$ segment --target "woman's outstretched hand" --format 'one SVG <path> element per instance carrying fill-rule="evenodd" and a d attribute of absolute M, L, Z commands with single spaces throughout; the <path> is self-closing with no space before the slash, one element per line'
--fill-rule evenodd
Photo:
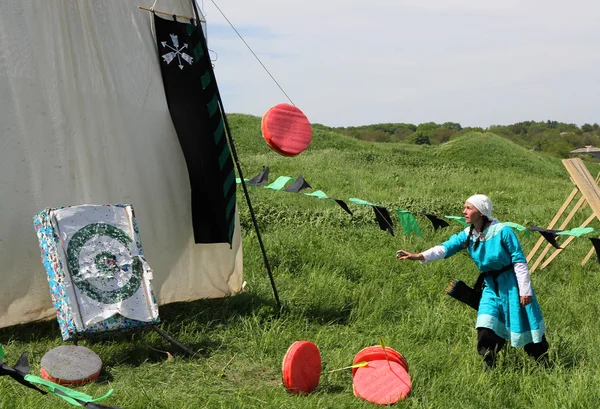
<path fill-rule="evenodd" d="M 424 257 L 419 253 L 420 254 L 415 254 L 408 252 L 404 250 L 398 250 L 396 254 L 396 258 L 399 260 L 424 260 Z"/>

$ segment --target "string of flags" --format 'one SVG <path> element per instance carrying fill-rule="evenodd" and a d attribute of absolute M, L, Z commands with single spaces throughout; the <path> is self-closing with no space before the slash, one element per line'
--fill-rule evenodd
<path fill-rule="evenodd" d="M 403 232 L 407 235 L 413 233 L 420 237 L 423 237 L 416 215 L 426 217 L 432 224 L 434 230 L 445 228 L 450 225 L 447 220 L 455 221 L 465 227 L 469 226 L 464 217 L 448 215 L 442 216 L 424 212 L 418 212 L 414 213 L 408 210 L 398 209 L 392 209 L 397 217 Z M 269 184 L 269 167 L 264 167 L 259 174 L 250 179 L 243 179 L 247 185 L 278 191 L 298 193 L 305 189 L 314 189 L 301 175 L 294 179 L 288 176 L 280 176 L 273 182 Z M 503 222 L 504 224 L 529 237 L 531 231 L 539 232 L 547 242 L 557 249 L 561 248 L 557 241 L 557 236 L 569 236 L 580 237 L 597 232 L 593 227 L 578 227 L 568 230 L 555 230 L 542 228 L 538 226 L 526 227 L 513 222 Z M 358 198 L 348 198 L 348 202 L 359 205 L 369 206 L 373 207 L 375 219 L 381 230 L 387 231 L 394 237 L 394 231 L 392 218 L 387 208 Z M 330 197 L 321 190 L 315 190 L 310 193 L 303 192 L 304 195 L 334 201 L 348 214 L 354 215 L 345 200 Z M 596 250 L 600 264 L 600 238 L 590 238 Z M 241 179 L 236 177 L 236 183 L 241 183 Z"/>

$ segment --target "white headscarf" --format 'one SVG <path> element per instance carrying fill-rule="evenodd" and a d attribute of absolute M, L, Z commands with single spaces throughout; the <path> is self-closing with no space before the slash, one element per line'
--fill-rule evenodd
<path fill-rule="evenodd" d="M 492 213 L 493 209 L 492 202 L 490 198 L 482 194 L 477 194 L 468 198 L 466 201 L 473 205 L 476 209 L 490 220 L 493 220 Z"/>

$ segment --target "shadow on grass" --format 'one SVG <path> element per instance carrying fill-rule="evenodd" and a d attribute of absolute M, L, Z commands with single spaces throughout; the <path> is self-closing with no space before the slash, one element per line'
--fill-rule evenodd
<path fill-rule="evenodd" d="M 121 364 L 137 366 L 145 362 L 161 362 L 173 356 L 188 359 L 206 358 L 214 351 L 224 347 L 222 342 L 212 341 L 208 335 L 214 329 L 227 324 L 238 317 L 253 314 L 264 315 L 266 320 L 279 314 L 275 300 L 268 300 L 249 293 L 241 293 L 233 296 L 217 299 L 206 299 L 190 302 L 169 304 L 160 307 L 161 322 L 158 326 L 172 338 L 196 353 L 193 357 L 149 328 L 138 328 L 102 333 L 80 340 L 78 344 L 99 352 L 105 365 L 110 366 Z M 0 329 L 0 344 L 6 344 L 10 342 L 25 343 L 38 343 L 61 344 L 60 329 L 55 319 L 36 322 Z"/>

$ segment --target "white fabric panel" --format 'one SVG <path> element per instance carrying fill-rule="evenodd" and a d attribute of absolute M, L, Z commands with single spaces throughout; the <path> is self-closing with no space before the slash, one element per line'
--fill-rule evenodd
<path fill-rule="evenodd" d="M 190 188 L 186 166 L 167 108 L 149 13 L 138 9 L 139 5 L 151 6 L 154 1 L 76 0 L 0 0 L 0 202 L 3 210 L 0 218 L 0 327 L 46 318 L 54 315 L 36 236 L 32 224 L 32 216 L 45 208 L 92 203 L 96 204 L 133 203 L 147 260 L 154 270 L 153 286 L 160 304 L 228 295 L 240 290 L 242 282 L 242 253 L 238 220 L 232 249 L 226 244 L 194 245 L 191 221 Z M 191 0 L 158 0 L 156 9 L 193 16 Z"/>

